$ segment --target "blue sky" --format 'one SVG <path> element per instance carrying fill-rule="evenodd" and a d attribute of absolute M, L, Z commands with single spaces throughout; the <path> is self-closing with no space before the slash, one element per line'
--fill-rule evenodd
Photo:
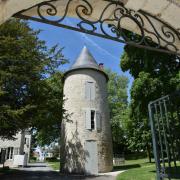
<path fill-rule="evenodd" d="M 113 71 L 116 72 L 121 75 L 124 75 L 128 77 L 130 82 L 129 85 L 128 90 L 128 94 L 129 96 L 129 91 L 133 81 L 133 79 L 129 73 L 127 72 L 124 73 L 120 68 L 119 64 L 120 62 L 120 58 L 123 52 L 123 50 L 124 44 L 110 40 L 105 39 L 86 34 L 73 31 L 41 23 L 30 21 L 30 25 L 33 29 L 38 30 L 36 29 L 40 29 L 43 31 L 39 34 L 39 38 L 46 41 L 48 47 L 52 47 L 54 45 L 59 43 L 60 47 L 64 47 L 63 53 L 66 59 L 68 59 L 70 63 L 64 66 L 63 68 L 64 70 L 68 69 L 78 56 L 85 44 L 98 63 L 104 63 L 105 68 L 109 68 Z M 74 23 L 74 20 L 72 18 L 68 18 L 68 23 Z"/>

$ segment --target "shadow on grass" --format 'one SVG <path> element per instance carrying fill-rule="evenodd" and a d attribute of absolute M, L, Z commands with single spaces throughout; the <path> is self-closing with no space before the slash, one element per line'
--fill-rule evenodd
<path fill-rule="evenodd" d="M 151 170 L 153 171 L 149 171 L 149 172 L 156 173 L 156 170 Z"/>
<path fill-rule="evenodd" d="M 170 177 L 174 179 L 180 179 L 180 166 L 176 167 L 174 167 L 166 168 L 166 171 L 169 176 Z"/>
<path fill-rule="evenodd" d="M 118 166 L 114 166 L 113 171 L 124 170 L 133 169 L 134 168 L 138 168 L 142 166 L 139 164 L 133 164 L 131 165 L 124 165 Z"/>
<path fill-rule="evenodd" d="M 11 174 L 17 171 L 16 169 L 11 169 L 8 167 L 3 167 L 5 168 L 0 168 L 0 176 L 1 177 L 1 175 L 8 174 L 6 173 Z M 0 179 L 1 179 L 1 178 L 0 178 Z"/>
<path fill-rule="evenodd" d="M 179 180 L 180 178 L 180 166 L 176 167 L 166 168 L 166 172 L 165 177 L 167 178 L 170 177 L 168 178 L 178 179 Z M 155 171 L 149 171 L 155 173 L 157 172 Z"/>

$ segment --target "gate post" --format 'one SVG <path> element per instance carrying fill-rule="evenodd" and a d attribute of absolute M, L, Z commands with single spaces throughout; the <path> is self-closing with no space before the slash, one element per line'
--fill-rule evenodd
<path fill-rule="evenodd" d="M 156 179 L 158 180 L 162 180 L 162 176 L 161 178 L 160 173 L 161 168 L 159 160 L 160 159 L 159 156 L 157 144 L 158 144 L 157 141 L 155 127 L 154 123 L 154 119 L 151 107 L 152 103 L 151 101 L 148 106 L 149 114 L 150 123 L 151 127 L 152 140 L 153 144 L 153 152 L 155 160 L 156 166 L 156 175 L 157 175 Z"/>

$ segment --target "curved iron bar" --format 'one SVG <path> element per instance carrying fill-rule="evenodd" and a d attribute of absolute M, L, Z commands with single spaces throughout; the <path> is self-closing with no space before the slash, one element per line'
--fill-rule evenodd
<path fill-rule="evenodd" d="M 101 0 L 107 3 L 98 17 L 96 17 L 96 20 L 92 19 L 94 11 L 93 7 L 90 0 L 80 0 L 78 4 L 74 7 L 74 11 L 79 21 L 75 26 L 67 25 L 62 22 L 68 15 L 70 4 L 76 1 L 74 0 L 68 0 L 62 17 L 57 18 L 58 12 L 59 11 L 53 3 L 60 0 L 51 0 L 46 2 L 43 2 L 28 9 L 21 11 L 13 16 L 25 19 L 29 19 L 61 27 L 67 28 L 73 30 L 82 32 L 109 39 L 129 44 L 134 46 L 167 53 L 173 54 L 180 55 L 180 49 L 176 45 L 176 41 L 180 41 L 180 32 L 167 24 L 156 17 L 149 14 L 143 11 L 139 11 L 137 12 L 133 10 L 125 8 L 122 3 L 112 0 Z M 127 31 L 123 28 L 122 21 L 128 20 L 135 24 L 138 29 L 137 39 L 133 37 L 135 33 L 131 33 L 127 37 L 126 32 Z M 33 8 L 37 8 L 37 12 L 38 16 L 35 17 L 31 17 L 24 14 L 24 13 Z M 106 17 L 107 12 L 113 9 L 113 13 L 110 17 Z M 158 22 L 158 27 L 155 26 L 156 22 Z M 56 20 L 53 20 L 52 17 L 56 17 Z"/>
<path fill-rule="evenodd" d="M 47 15 L 53 17 L 51 16 L 56 16 L 58 12 L 57 8 L 52 4 L 50 2 L 52 1 L 48 2 L 44 2 L 38 5 L 37 8 L 37 12 L 40 18 L 46 21 L 52 21 L 58 23 L 59 23 L 65 19 L 67 15 L 70 3 L 72 0 L 69 0 L 66 6 L 64 15 L 59 19 L 57 20 L 51 20 L 53 19 L 49 20 L 47 17 L 46 19 Z M 48 7 L 46 11 L 46 15 L 44 16 L 41 12 L 41 8 L 45 7 L 46 6 Z"/>
<path fill-rule="evenodd" d="M 168 25 L 166 24 L 162 24 L 161 28 L 161 32 L 158 32 L 158 31 L 155 26 L 154 27 L 152 20 L 151 22 L 150 17 L 155 19 L 156 20 L 157 20 L 162 23 L 160 20 L 154 17 L 149 15 L 149 16 L 145 13 L 143 13 L 143 15 L 147 20 L 153 29 L 154 31 L 154 35 L 155 33 L 157 38 L 158 36 L 159 45 L 161 45 L 161 41 L 165 43 L 167 45 L 164 45 L 165 47 L 170 46 L 174 47 L 175 51 L 178 51 L 178 47 L 177 49 L 176 46 L 174 44 L 176 39 L 175 36 L 180 40 L 178 34 L 176 35 L 177 32 L 172 28 Z M 172 40 L 168 41 L 167 39 L 163 38 L 163 36 L 159 33 L 161 33 L 168 38 L 168 39 L 172 37 L 173 40 L 171 41 Z M 165 31 L 165 28 L 167 28 L 171 31 Z M 147 31 L 146 28 L 145 31 Z M 153 32 L 148 32 L 151 33 Z"/>

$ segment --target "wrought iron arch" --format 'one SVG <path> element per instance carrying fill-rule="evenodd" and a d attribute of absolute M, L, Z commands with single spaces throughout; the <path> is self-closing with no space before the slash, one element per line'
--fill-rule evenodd
<path fill-rule="evenodd" d="M 57 8 L 54 3 L 62 0 L 52 0 L 45 2 L 43 2 L 30 8 L 24 10 L 14 15 L 14 17 L 41 22 L 59 27 L 65 28 L 76 31 L 89 34 L 108 39 L 128 44 L 134 46 L 151 50 L 167 53 L 171 54 L 180 55 L 180 47 L 178 47 L 178 42 L 180 45 L 180 30 L 175 29 L 158 18 L 147 13 L 143 11 L 135 11 L 131 9 L 127 9 L 121 2 L 114 0 L 100 0 L 107 4 L 101 10 L 99 17 L 95 20 L 91 19 L 91 15 L 95 12 L 91 0 L 81 0 L 74 8 L 74 12 L 80 21 L 74 26 L 71 24 L 65 24 L 64 21 L 68 15 L 70 5 L 75 1 L 73 0 L 67 0 L 64 9 L 64 14 L 58 19 L 51 18 L 57 16 L 59 10 Z M 138 29 L 138 34 L 136 39 L 134 35 L 135 34 L 127 36 L 126 30 L 122 27 L 122 21 L 125 19 L 135 24 Z M 26 15 L 27 12 L 35 7 L 37 12 L 37 16 L 32 16 Z M 106 13 L 110 8 L 115 9 L 110 17 L 106 17 Z M 147 26 L 149 27 L 147 30 Z"/>

